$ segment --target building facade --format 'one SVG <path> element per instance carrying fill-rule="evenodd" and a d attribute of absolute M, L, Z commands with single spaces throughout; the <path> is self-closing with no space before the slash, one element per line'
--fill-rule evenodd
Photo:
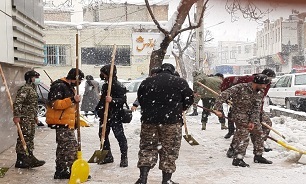
<path fill-rule="evenodd" d="M 295 70 L 302 71 L 306 71 L 305 64 L 305 22 L 306 13 L 295 13 L 294 15 L 290 15 L 287 19 L 280 18 L 273 22 L 270 22 L 270 20 L 265 20 L 264 26 L 261 30 L 257 32 L 257 60 L 254 60 L 254 65 L 257 65 L 259 69 L 263 69 L 264 67 L 268 67 L 273 69 L 279 73 L 287 73 L 292 72 Z"/>
<path fill-rule="evenodd" d="M 43 28 L 44 24 L 42 0 L 33 0 L 29 1 L 25 0 L 0 0 L 0 20 L 3 26 L 0 27 L 0 38 L 1 42 L 0 47 L 0 64 L 3 71 L 3 76 L 1 73 L 2 80 L 0 80 L 0 87 L 4 90 L 0 90 L 0 108 L 3 109 L 0 113 L 2 122 L 0 124 L 0 152 L 6 149 L 16 142 L 17 132 L 14 124 L 12 120 L 13 116 L 9 96 L 7 92 L 9 92 L 12 99 L 14 100 L 17 89 L 24 84 L 24 73 L 32 68 L 43 65 L 44 53 L 44 41 L 43 37 L 44 35 Z M 9 89 L 5 88 L 4 80 L 8 86 Z"/>
<path fill-rule="evenodd" d="M 227 74 L 234 74 L 238 75 L 249 74 L 254 72 L 254 69 L 250 63 L 250 61 L 254 59 L 256 56 L 256 44 L 252 42 L 230 41 L 219 41 L 218 44 L 217 50 L 218 54 L 218 58 L 217 62 L 215 66 L 215 71 L 220 73 Z"/>
<path fill-rule="evenodd" d="M 117 74 L 119 78 L 126 79 L 134 79 L 148 74 L 149 68 L 150 56 L 156 41 L 160 35 L 156 26 L 152 21 L 150 16 L 144 16 L 147 12 L 146 6 L 134 5 L 133 4 L 102 4 L 98 7 L 88 7 L 83 9 L 84 14 L 83 19 L 91 22 L 75 23 L 70 22 L 71 18 L 66 17 L 65 21 L 51 21 L 52 17 L 57 18 L 54 14 L 62 14 L 67 15 L 67 11 L 53 9 L 53 14 L 49 7 L 45 15 L 49 21 L 45 21 L 45 51 L 44 66 L 37 70 L 46 70 L 52 78 L 64 77 L 71 67 L 75 67 L 76 63 L 76 32 L 79 36 L 79 66 L 86 75 L 91 75 L 97 79 L 100 73 L 99 71 L 102 66 L 111 62 L 111 57 L 114 44 L 117 46 L 115 63 L 118 71 Z M 165 24 L 168 19 L 168 5 L 153 6 L 154 13 L 161 19 L 158 19 L 161 24 Z M 43 81 L 48 81 L 47 76 L 42 76 Z M 170 49 L 165 58 L 170 56 L 171 52 Z M 109 9 L 113 10 L 111 14 L 107 13 Z"/>

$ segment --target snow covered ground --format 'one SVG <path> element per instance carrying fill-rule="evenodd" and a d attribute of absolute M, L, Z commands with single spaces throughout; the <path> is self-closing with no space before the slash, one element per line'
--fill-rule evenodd
<path fill-rule="evenodd" d="M 216 115 L 209 116 L 209 121 L 206 131 L 202 131 L 200 121 L 201 115 L 196 116 L 186 116 L 189 133 L 201 144 L 197 146 L 191 146 L 183 138 L 179 158 L 177 161 L 177 170 L 173 175 L 172 179 L 181 184 L 251 184 L 259 183 L 274 184 L 299 184 L 306 183 L 306 166 L 297 162 L 300 157 L 299 154 L 293 151 L 289 151 L 272 141 L 268 141 L 269 146 L 274 150 L 263 155 L 274 163 L 271 165 L 255 164 L 253 161 L 252 144 L 250 143 L 248 147 L 245 162 L 251 165 L 249 168 L 244 168 L 232 166 L 232 159 L 226 157 L 226 152 L 230 144 L 231 140 L 223 138 L 228 130 L 221 130 Z M 94 184 L 133 184 L 138 179 L 139 171 L 137 167 L 139 144 L 140 120 L 140 111 L 133 112 L 133 119 L 131 123 L 124 125 L 129 147 L 128 155 L 129 161 L 129 167 L 125 168 L 119 168 L 120 158 L 119 145 L 111 132 L 110 136 L 112 151 L 115 159 L 114 163 L 104 165 L 90 164 L 90 172 L 92 179 L 85 183 Z M 25 183 L 31 183 L 35 184 L 48 183 L 66 184 L 69 180 L 54 180 L 53 176 L 55 169 L 55 131 L 45 127 L 38 127 L 34 153 L 40 159 L 44 159 L 47 163 L 41 167 L 28 170 L 26 169 L 17 169 L 12 166 L 6 174 L 4 178 L 0 178 L 0 183 L 10 184 Z M 284 135 L 288 144 L 302 150 L 306 150 L 306 121 L 299 121 L 286 117 L 276 117 L 272 119 L 274 128 Z M 99 149 L 98 128 L 98 121 L 92 116 L 88 117 L 91 127 L 82 128 L 81 133 L 83 158 L 87 160 L 91 157 L 95 150 Z M 148 184 L 161 184 L 161 172 L 157 166 L 149 172 Z M 7 158 L 12 160 L 12 165 L 15 160 L 14 148 L 11 148 Z M 271 131 L 271 136 L 277 139 L 282 140 L 279 136 Z M 43 122 L 45 118 L 40 118 Z M 3 152 L 1 156 L 5 156 Z"/>
<path fill-rule="evenodd" d="M 274 150 L 263 155 L 274 162 L 272 165 L 257 164 L 253 163 L 252 143 L 249 144 L 246 156 L 245 161 L 250 164 L 250 168 L 246 168 L 236 167 L 231 165 L 232 159 L 226 158 L 226 152 L 231 141 L 223 138 L 227 131 L 220 129 L 220 125 L 216 116 L 212 114 L 209 118 L 209 123 L 206 131 L 202 131 L 200 121 L 201 115 L 197 116 L 187 116 L 187 125 L 189 129 L 189 133 L 201 144 L 197 146 L 191 146 L 183 139 L 179 158 L 177 161 L 177 170 L 173 175 L 173 180 L 183 184 L 189 183 L 198 184 L 220 184 L 237 183 L 241 184 L 248 183 L 258 183 L 281 184 L 292 183 L 300 184 L 305 182 L 306 178 L 306 166 L 297 162 L 301 156 L 299 153 L 287 150 L 278 144 L 270 140 L 268 141 L 268 145 Z M 139 172 L 136 166 L 139 141 L 140 123 L 139 121 L 140 115 L 139 111 L 133 113 L 133 121 L 129 124 L 125 124 L 126 135 L 128 139 L 129 149 L 129 168 L 123 169 L 118 167 L 119 161 L 119 154 L 117 141 L 113 138 L 111 142 L 115 157 L 115 163 L 107 166 L 98 166 L 99 170 L 103 167 L 101 174 L 106 176 L 100 181 L 103 183 L 133 183 L 138 179 Z M 299 121 L 285 117 L 276 117 L 272 119 L 274 128 L 285 136 L 288 144 L 302 150 L 306 150 L 306 121 Z M 150 172 L 148 183 L 161 183 L 161 171 L 156 167 Z M 283 140 L 279 136 L 272 132 L 271 136 L 279 140 Z M 89 155 L 84 154 L 84 158 L 92 155 L 91 151 Z M 93 123 L 94 128 L 97 129 L 97 124 Z M 96 134 L 89 133 L 97 138 Z M 90 149 L 87 145 L 84 149 Z M 91 183 L 97 183 L 93 181 Z"/>

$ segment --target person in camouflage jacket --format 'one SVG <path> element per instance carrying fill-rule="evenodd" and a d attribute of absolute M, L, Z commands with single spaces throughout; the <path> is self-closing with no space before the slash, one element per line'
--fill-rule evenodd
<path fill-rule="evenodd" d="M 248 167 L 250 166 L 243 161 L 249 141 L 249 134 L 252 133 L 252 140 L 254 147 L 253 154 L 254 152 L 254 162 L 257 163 L 271 164 L 272 162 L 262 157 L 263 151 L 263 143 L 264 143 L 262 126 L 260 122 L 260 116 L 262 101 L 264 94 L 264 90 L 270 81 L 266 75 L 262 74 L 257 74 L 254 78 L 252 82 L 246 83 L 241 83 L 231 87 L 221 93 L 217 99 L 214 108 L 217 116 L 222 117 L 223 103 L 226 103 L 230 98 L 232 103 L 231 112 L 231 121 L 235 123 L 236 127 L 236 131 L 232 140 L 231 147 L 234 153 L 233 155 L 234 159 L 233 160 L 232 165 L 237 166 L 244 167 Z"/>
<path fill-rule="evenodd" d="M 23 168 L 38 167 L 44 165 L 46 161 L 38 160 L 33 154 L 34 146 L 35 126 L 38 122 L 37 113 L 38 115 L 38 95 L 36 90 L 36 86 L 39 82 L 39 78 L 40 74 L 33 70 L 26 72 L 24 76 L 26 83 L 18 89 L 17 93 L 16 98 L 13 104 L 13 121 L 16 125 L 19 123 L 28 151 L 27 149 L 29 155 L 27 155 L 23 147 L 20 137 L 18 135 L 16 146 L 17 160 L 15 164 L 15 168 Z"/>

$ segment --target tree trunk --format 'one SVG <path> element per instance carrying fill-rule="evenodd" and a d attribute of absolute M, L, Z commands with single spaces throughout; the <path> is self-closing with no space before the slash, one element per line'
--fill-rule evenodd
<path fill-rule="evenodd" d="M 183 61 L 183 56 L 181 55 L 177 55 L 173 53 L 174 59 L 175 57 L 176 62 L 179 66 L 181 74 L 181 77 L 185 79 L 187 79 L 187 75 L 186 68 Z"/>
<path fill-rule="evenodd" d="M 151 55 L 150 62 L 150 68 L 149 66 L 150 70 L 151 70 L 153 67 L 157 67 L 162 65 L 164 58 L 165 55 L 167 51 L 167 49 L 169 45 L 172 40 L 172 39 L 169 38 L 169 36 L 166 36 L 160 45 L 160 48 L 157 50 L 153 50 L 153 51 Z M 149 72 L 150 76 L 151 75 L 151 71 L 150 71 Z"/>
<path fill-rule="evenodd" d="M 158 50 L 154 50 L 151 55 L 150 61 L 150 65 L 149 69 L 151 70 L 152 68 L 157 66 L 161 66 L 168 47 L 170 43 L 177 35 L 181 29 L 182 26 L 193 4 L 199 0 L 181 0 L 181 4 L 184 4 L 180 6 L 179 6 L 177 10 L 178 13 L 174 24 L 171 29 L 169 33 L 170 34 L 165 35 L 165 37 L 163 41 L 161 42 L 160 47 Z M 149 74 L 151 75 L 151 73 L 149 70 Z M 163 34 L 165 33 L 160 33 Z"/>

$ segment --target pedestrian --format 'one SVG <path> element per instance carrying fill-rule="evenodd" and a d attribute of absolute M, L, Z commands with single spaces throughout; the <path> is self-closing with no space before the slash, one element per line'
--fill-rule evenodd
<path fill-rule="evenodd" d="M 34 141 L 36 124 L 40 123 L 39 122 L 37 117 L 38 113 L 38 96 L 36 88 L 40 81 L 39 77 L 40 75 L 37 71 L 32 70 L 26 72 L 24 76 L 26 83 L 18 89 L 17 93 L 16 98 L 13 104 L 13 121 L 15 124 L 19 123 L 27 148 L 28 154 L 27 156 L 26 152 L 23 147 L 19 134 L 17 139 L 16 148 L 17 159 L 15 165 L 16 168 L 25 168 L 38 167 L 44 165 L 46 161 L 39 160 L 35 157 L 33 153 L 34 149 Z"/>
<path fill-rule="evenodd" d="M 193 86 L 199 86 L 198 81 L 200 82 L 217 93 L 220 93 L 221 88 L 221 84 L 224 78 L 223 74 L 219 73 L 214 74 L 216 75 L 210 76 L 210 77 L 204 74 L 195 81 L 194 82 Z M 216 94 L 207 89 L 200 86 L 203 89 L 197 89 L 197 95 L 200 96 L 201 102 L 202 100 L 203 107 L 210 109 L 213 107 L 216 100 Z M 202 126 L 202 130 L 206 130 L 206 125 L 208 122 L 208 117 L 210 114 L 210 112 L 203 109 L 202 114 L 201 122 Z M 223 130 L 227 129 L 226 125 L 225 124 L 225 118 L 220 116 L 219 121 L 221 125 L 221 130 Z"/>
<path fill-rule="evenodd" d="M 86 117 L 88 116 L 88 112 L 91 111 L 95 116 L 96 119 L 97 115 L 95 109 L 99 101 L 100 97 L 100 93 L 101 89 L 100 90 L 99 82 L 95 81 L 91 75 L 88 75 L 85 77 L 86 81 L 85 86 L 85 90 L 82 98 L 81 111 L 84 111 Z"/>
<path fill-rule="evenodd" d="M 122 118 L 123 106 L 126 102 L 127 98 L 126 97 L 126 89 L 123 84 L 120 83 L 117 79 L 117 72 L 116 65 L 114 65 L 113 76 L 112 80 L 110 96 L 107 96 L 107 92 L 108 88 L 111 64 L 103 66 L 100 70 L 100 74 L 101 80 L 106 80 L 102 87 L 101 96 L 100 100 L 96 108 L 100 119 L 99 134 L 100 139 L 101 139 L 105 107 L 106 102 L 109 102 L 109 106 L 108 113 L 106 128 L 104 145 L 103 146 L 103 150 L 109 150 L 104 160 L 97 164 L 102 164 L 113 163 L 114 159 L 112 154 L 111 149 L 109 138 L 110 131 L 112 128 L 113 133 L 119 144 L 121 155 L 120 167 L 128 167 L 128 159 L 127 155 L 128 151 L 128 146 L 126 137 L 124 131 L 123 123 Z"/>
<path fill-rule="evenodd" d="M 172 175 L 176 170 L 176 166 L 175 162 L 178 157 L 181 144 L 182 133 L 182 129 L 181 127 L 183 122 L 182 113 L 188 109 L 193 103 L 193 91 L 190 89 L 186 80 L 174 75 L 175 69 L 173 65 L 166 63 L 161 66 L 161 71 L 155 76 L 146 78 L 141 84 L 138 90 L 137 94 L 141 109 L 141 128 L 139 150 L 138 156 L 139 158 L 137 166 L 140 170 L 140 174 L 139 178 L 136 182 L 136 184 L 146 184 L 149 171 L 151 169 L 155 166 L 159 156 L 159 169 L 162 170 L 162 184 L 172 183 L 175 184 L 171 179 Z"/>
<path fill-rule="evenodd" d="M 221 91 L 223 91 L 232 86 L 241 83 L 245 83 L 252 82 L 256 74 L 252 75 L 238 76 L 231 76 L 224 79 L 221 85 Z M 233 122 L 231 120 L 231 109 L 229 109 L 228 118 L 228 133 L 223 137 L 227 139 L 229 138 L 233 135 L 235 130 L 235 126 Z M 260 118 L 261 118 L 261 122 L 264 122 L 270 126 L 272 126 L 272 122 L 266 112 L 263 111 L 263 105 L 262 103 Z M 260 73 L 267 75 L 270 80 L 271 81 L 274 77 L 275 79 L 276 75 L 274 71 L 272 69 L 266 68 Z M 269 136 L 270 131 L 271 130 L 266 127 L 263 127 L 263 130 L 265 134 L 265 139 L 266 141 L 268 134 Z M 270 88 L 271 82 L 270 82 L 264 90 L 264 97 L 266 96 Z M 269 148 L 264 147 L 264 150 L 267 152 L 272 150 Z M 264 98 L 263 101 L 264 103 Z"/>
<path fill-rule="evenodd" d="M 249 141 L 249 135 L 252 134 L 252 142 L 254 146 L 254 162 L 257 163 L 271 164 L 273 163 L 262 156 L 264 149 L 263 150 L 264 139 L 262 138 L 263 134 L 262 126 L 260 122 L 260 113 L 262 104 L 262 100 L 264 96 L 264 90 L 270 81 L 266 75 L 262 74 L 257 74 L 254 78 L 252 82 L 246 83 L 241 83 L 231 87 L 222 92 L 217 99 L 214 107 L 216 111 L 215 112 L 217 116 L 222 117 L 223 115 L 222 111 L 223 107 L 223 103 L 226 103 L 230 98 L 234 105 L 231 107 L 232 121 L 236 126 L 236 131 L 232 140 L 231 147 L 233 150 L 233 160 L 232 165 L 236 166 L 245 167 L 249 167 L 249 165 L 243 161 Z"/>
<path fill-rule="evenodd" d="M 54 179 L 69 179 L 71 174 L 71 169 L 73 162 L 77 159 L 77 155 L 78 145 L 76 139 L 75 133 L 76 121 L 76 104 L 80 102 L 81 98 L 80 95 L 77 95 L 74 87 L 77 85 L 77 80 L 80 84 L 84 77 L 84 73 L 78 68 L 78 77 L 77 74 L 77 68 L 73 68 L 68 72 L 67 76 L 57 80 L 52 83 L 48 95 L 48 102 L 46 116 L 46 122 L 49 127 L 56 130 L 56 141 L 57 145 L 56 154 L 56 170 L 54 175 Z"/>
<path fill-rule="evenodd" d="M 189 116 L 196 116 L 198 115 L 197 108 L 198 103 L 201 99 L 200 94 L 199 96 L 200 91 L 204 90 L 197 84 L 195 85 L 193 85 L 194 97 L 194 104 L 192 105 L 193 111 Z M 206 76 L 205 74 L 204 74 L 200 71 L 194 71 L 192 72 L 193 80 L 193 84 L 197 83 L 195 82 L 201 79 L 201 77 Z"/>

